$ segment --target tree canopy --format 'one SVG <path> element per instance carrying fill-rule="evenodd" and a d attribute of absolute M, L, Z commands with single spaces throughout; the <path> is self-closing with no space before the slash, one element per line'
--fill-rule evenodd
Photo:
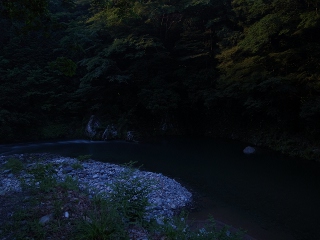
<path fill-rule="evenodd" d="M 0 58 L 1 101 L 0 116 L 2 141 L 69 136 L 79 132 L 92 114 L 99 116 L 106 125 L 112 123 L 124 131 L 128 129 L 146 129 L 151 134 L 160 134 L 163 123 L 172 126 L 170 133 L 207 133 L 230 134 L 236 130 L 285 135 L 298 133 L 313 140 L 317 139 L 319 131 L 320 111 L 319 59 L 320 55 L 319 34 L 320 19 L 318 10 L 319 0 L 163 0 L 159 1 L 147 0 L 16 0 L 0 2 L 2 28 Z"/>

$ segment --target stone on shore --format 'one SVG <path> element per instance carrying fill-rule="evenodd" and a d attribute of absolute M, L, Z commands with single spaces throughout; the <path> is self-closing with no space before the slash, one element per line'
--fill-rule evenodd
<path fill-rule="evenodd" d="M 46 215 L 40 218 L 39 223 L 41 225 L 46 225 L 52 218 L 52 214 L 47 214 L 49 215 Z"/>

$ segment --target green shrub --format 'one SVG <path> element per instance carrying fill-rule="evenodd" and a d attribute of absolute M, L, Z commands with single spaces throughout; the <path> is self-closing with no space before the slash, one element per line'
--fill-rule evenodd
<path fill-rule="evenodd" d="M 21 171 L 23 170 L 24 166 L 21 160 L 17 158 L 9 158 L 4 166 L 6 170 L 7 169 L 12 171 L 12 173 L 17 174 Z"/>
<path fill-rule="evenodd" d="M 28 173 L 33 175 L 34 178 L 32 180 L 30 184 L 30 187 L 36 188 L 34 190 L 38 188 L 42 191 L 46 192 L 51 191 L 55 186 L 56 188 L 57 182 L 56 178 L 54 175 L 56 172 L 52 164 L 41 164 L 37 163 L 35 166 L 30 169 L 28 169 Z"/>
<path fill-rule="evenodd" d="M 149 227 L 149 233 L 150 239 L 156 239 L 179 240 L 242 240 L 244 236 L 244 232 L 240 230 L 235 232 L 231 232 L 228 226 L 226 226 L 221 229 L 217 229 L 214 219 L 210 219 L 210 223 L 200 229 L 196 230 L 191 230 L 187 223 L 187 216 L 185 213 L 181 213 L 181 214 L 171 219 L 164 219 L 163 224 L 158 224 L 155 220 Z"/>
<path fill-rule="evenodd" d="M 118 211 L 110 205 L 108 201 L 102 196 L 96 196 L 92 201 L 92 207 L 83 217 L 76 225 L 75 239 L 78 240 L 122 240 L 129 239 L 128 235 L 126 231 L 126 227 L 124 222 Z"/>
<path fill-rule="evenodd" d="M 69 175 L 67 176 L 66 177 L 63 182 L 58 183 L 58 185 L 64 188 L 64 189 L 71 190 L 79 190 L 79 185 L 78 181 L 74 179 L 70 176 Z"/>
<path fill-rule="evenodd" d="M 79 163 L 75 163 L 70 166 L 74 169 L 83 169 L 82 165 Z"/>
<path fill-rule="evenodd" d="M 65 124 L 58 124 L 50 123 L 48 124 L 42 128 L 41 135 L 44 139 L 51 139 L 64 137 L 68 131 L 68 126 Z"/>
<path fill-rule="evenodd" d="M 181 214 L 177 216 L 172 219 L 167 218 L 163 220 L 163 224 L 160 224 L 156 222 L 151 226 L 150 231 L 151 233 L 159 235 L 164 236 L 165 239 L 175 239 L 179 240 L 190 239 L 189 237 L 191 236 L 188 227 L 187 222 L 186 224 L 187 214 L 183 211 Z"/>
<path fill-rule="evenodd" d="M 82 162 L 82 161 L 86 161 L 92 158 L 92 155 L 79 155 L 77 158 L 78 160 Z"/>
<path fill-rule="evenodd" d="M 108 198 L 110 202 L 122 215 L 125 219 L 131 223 L 137 223 L 142 221 L 146 211 L 146 207 L 150 205 L 148 201 L 148 195 L 151 190 L 152 181 L 146 181 L 146 180 L 136 176 L 134 174 L 136 170 L 131 167 L 133 163 L 128 164 L 130 165 L 126 165 L 124 170 L 116 179 L 113 183 L 109 185 L 112 190 Z"/>
<path fill-rule="evenodd" d="M 235 232 L 230 231 L 230 227 L 229 226 L 225 226 L 220 229 L 217 228 L 215 222 L 213 218 L 210 218 L 210 222 L 205 227 L 200 229 L 196 231 L 190 232 L 189 237 L 188 239 L 203 240 L 242 240 L 245 234 L 245 232 L 241 230 L 239 230 Z"/>
<path fill-rule="evenodd" d="M 10 238 L 3 238 L 6 239 L 15 239 L 19 240 L 28 239 L 45 239 L 46 233 L 42 226 L 39 224 L 38 219 L 36 219 L 34 215 L 35 213 L 34 211 L 30 211 L 30 209 L 25 209 L 21 208 L 13 213 L 12 217 L 12 221 L 4 223 L 4 232 L 5 234 L 9 234 Z"/>

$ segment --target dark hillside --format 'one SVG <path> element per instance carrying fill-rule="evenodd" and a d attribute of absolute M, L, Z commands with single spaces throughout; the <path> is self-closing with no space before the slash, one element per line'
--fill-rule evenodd
<path fill-rule="evenodd" d="M 236 139 L 270 147 L 288 154 L 314 159 L 319 157 L 320 90 L 319 1 L 306 1 L 264 0 L 257 1 L 245 0 L 193 0 L 129 1 L 125 0 L 109 1 L 85 0 L 31 0 L 27 7 L 22 0 L 0 2 L 2 33 L 0 37 L 0 125 L 1 143 L 65 137 L 83 137 L 85 126 L 92 115 L 97 116 L 103 127 L 113 124 L 122 138 L 132 130 L 148 136 L 163 134 L 210 135 Z"/>

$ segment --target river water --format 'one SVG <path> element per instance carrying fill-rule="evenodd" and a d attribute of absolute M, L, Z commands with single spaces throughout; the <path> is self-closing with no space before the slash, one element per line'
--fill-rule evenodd
<path fill-rule="evenodd" d="M 320 164 L 286 157 L 280 154 L 263 149 L 257 149 L 257 153 L 252 155 L 246 155 L 242 152 L 246 145 L 238 142 L 205 138 L 160 138 L 150 142 L 138 143 L 131 143 L 122 141 L 94 142 L 83 140 L 58 141 L 48 142 L 28 143 L 12 145 L 0 145 L 0 154 L 31 153 L 49 152 L 72 157 L 91 154 L 95 160 L 117 163 L 126 163 L 130 161 L 135 161 L 145 169 L 149 171 L 158 172 L 173 178 L 197 192 L 197 208 L 190 213 L 190 218 L 199 221 L 207 219 L 209 215 L 218 220 L 234 227 L 246 229 L 249 235 L 256 239 L 263 240 L 320 240 Z"/>

